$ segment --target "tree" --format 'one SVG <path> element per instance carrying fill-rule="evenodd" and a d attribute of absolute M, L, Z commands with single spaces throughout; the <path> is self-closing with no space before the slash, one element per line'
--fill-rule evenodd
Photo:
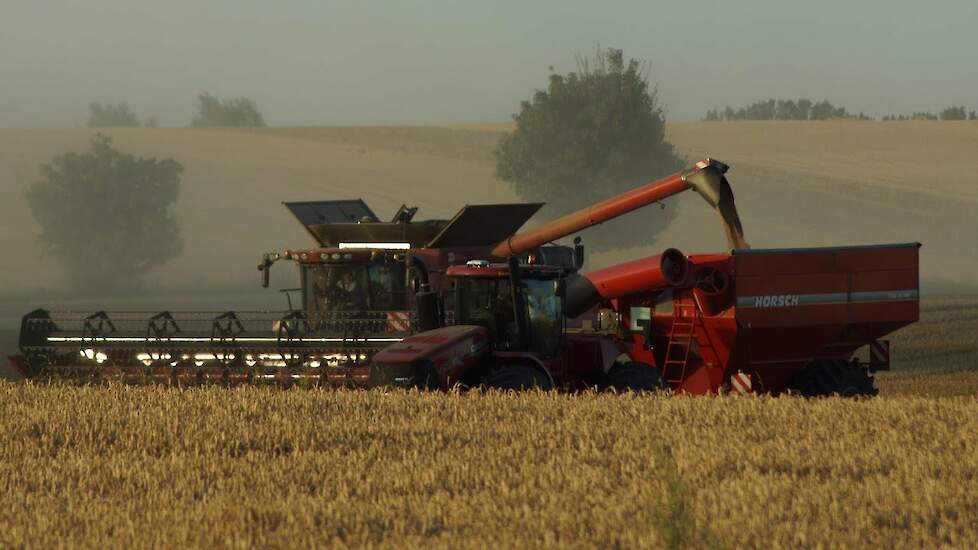
<path fill-rule="evenodd" d="M 830 102 L 826 100 L 816 103 L 807 98 L 791 99 L 773 99 L 759 100 L 735 110 L 730 106 L 725 107 L 721 113 L 718 109 L 709 110 L 703 119 L 708 121 L 723 120 L 824 120 L 832 118 L 858 118 L 864 120 L 871 119 L 865 114 L 850 115 L 844 107 L 836 107 Z"/>
<path fill-rule="evenodd" d="M 911 120 L 938 120 L 939 118 L 935 113 L 929 112 L 914 112 L 911 116 Z"/>
<path fill-rule="evenodd" d="M 253 101 L 244 97 L 227 100 L 221 100 L 208 93 L 199 95 L 197 112 L 190 125 L 201 127 L 228 127 L 233 126 L 246 127 L 266 126 L 262 115 Z"/>
<path fill-rule="evenodd" d="M 97 102 L 93 102 L 89 104 L 89 117 L 87 123 L 88 128 L 109 127 L 137 127 L 140 125 L 138 117 L 133 113 L 128 104 L 124 102 L 115 105 L 111 104 L 107 104 L 103 105 Z"/>
<path fill-rule="evenodd" d="M 778 100 L 775 109 L 775 117 L 779 120 L 799 120 L 799 110 L 797 105 L 794 101 L 789 99 L 790 100 Z"/>
<path fill-rule="evenodd" d="M 772 98 L 767 100 L 760 100 L 746 107 L 746 120 L 771 120 L 775 118 L 776 101 Z"/>
<path fill-rule="evenodd" d="M 798 115 L 798 120 L 809 120 L 812 103 L 811 99 L 804 98 L 800 98 L 797 103 Z"/>
<path fill-rule="evenodd" d="M 177 256 L 182 251 L 178 228 L 170 208 L 176 202 L 183 166 L 172 159 L 143 158 L 124 153 L 114 148 L 109 137 L 99 134 L 92 140 L 90 152 L 60 154 L 41 167 L 42 177 L 28 188 L 26 198 L 33 216 L 42 229 L 40 240 L 45 250 L 62 263 L 69 285 L 74 289 L 94 293 L 106 293 L 138 289 L 147 271 Z"/>
<path fill-rule="evenodd" d="M 566 75 L 550 74 L 548 89 L 536 91 L 530 100 L 522 101 L 520 112 L 513 116 L 517 128 L 502 138 L 495 152 L 497 177 L 507 182 L 523 199 L 546 201 L 543 217 L 553 217 L 571 212 L 682 168 L 684 161 L 665 138 L 665 117 L 657 97 L 638 61 L 631 59 L 626 66 L 620 49 L 598 50 L 593 60 L 578 59 L 578 71 Z M 675 215 L 674 206 L 666 205 L 664 210 L 642 209 L 588 231 L 587 240 L 602 250 L 617 249 L 648 243 Z"/>
<path fill-rule="evenodd" d="M 834 116 L 835 109 L 831 102 L 825 100 L 812 104 L 810 114 L 810 120 L 826 120 Z"/>
<path fill-rule="evenodd" d="M 966 107 L 962 105 L 963 106 L 950 106 L 942 110 L 939 115 L 941 120 L 967 120 L 967 112 Z"/>

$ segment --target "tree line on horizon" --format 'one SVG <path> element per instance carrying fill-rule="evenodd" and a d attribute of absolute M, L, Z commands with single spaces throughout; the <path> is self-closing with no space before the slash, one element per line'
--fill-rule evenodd
<path fill-rule="evenodd" d="M 193 127 L 260 127 L 266 125 L 262 114 L 254 101 L 249 98 L 241 97 L 223 100 L 206 92 L 198 96 L 197 110 L 189 125 Z M 117 104 L 93 102 L 89 104 L 89 117 L 86 125 L 90 128 L 123 127 L 158 127 L 158 119 L 154 116 L 150 116 L 143 123 L 125 101 Z"/>
<path fill-rule="evenodd" d="M 934 113 L 929 111 L 921 112 L 914 112 L 909 115 L 905 115 L 901 114 L 897 115 L 893 114 L 883 116 L 881 120 L 886 121 L 925 120 L 940 120 L 944 121 L 953 120 L 978 120 L 978 112 L 975 110 L 968 111 L 966 107 L 962 105 L 953 105 L 943 109 L 938 113 Z"/>
<path fill-rule="evenodd" d="M 842 106 L 837 106 L 826 100 L 815 102 L 807 98 L 791 99 L 770 99 L 759 100 L 736 109 L 728 105 L 722 110 L 715 108 L 708 110 L 702 120 L 709 121 L 729 121 L 748 120 L 755 121 L 778 120 L 818 120 L 839 119 L 874 120 L 874 118 L 863 113 L 852 113 Z M 952 105 L 937 113 L 929 112 L 915 112 L 909 115 L 898 115 L 892 114 L 881 117 L 881 121 L 928 120 L 978 120 L 978 113 L 974 110 L 968 111 L 964 105 Z"/>

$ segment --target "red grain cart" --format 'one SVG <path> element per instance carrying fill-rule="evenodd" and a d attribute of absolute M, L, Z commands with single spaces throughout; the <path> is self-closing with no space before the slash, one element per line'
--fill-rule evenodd
<path fill-rule="evenodd" d="M 506 388 L 540 387 L 573 390 L 597 386 L 639 390 L 666 388 L 698 395 L 723 391 L 756 391 L 776 394 L 791 389 L 806 395 L 875 395 L 871 371 L 889 366 L 881 361 L 865 365 L 853 357 L 862 346 L 884 347 L 879 338 L 918 320 L 918 243 L 892 245 L 760 250 L 738 249 L 729 253 L 686 256 L 676 250 L 582 275 L 549 266 L 519 264 L 514 258 L 507 264 L 489 265 L 477 263 L 447 270 L 453 283 L 457 325 L 415 335 L 385 349 L 374 358 L 370 377 L 378 384 L 407 384 L 433 388 L 484 385 Z M 568 330 L 566 321 L 598 305 L 610 308 L 617 323 L 607 331 L 597 326 Z"/>

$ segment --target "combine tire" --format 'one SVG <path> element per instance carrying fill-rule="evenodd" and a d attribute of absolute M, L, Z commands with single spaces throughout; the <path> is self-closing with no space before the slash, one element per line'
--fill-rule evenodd
<path fill-rule="evenodd" d="M 487 379 L 487 385 L 492 388 L 503 390 L 512 390 L 517 391 L 537 389 L 548 391 L 553 389 L 553 384 L 549 376 L 538 368 L 521 365 L 505 365 L 491 370 Z"/>
<path fill-rule="evenodd" d="M 837 395 L 844 397 L 873 396 L 878 395 L 878 390 L 874 386 L 874 382 L 865 369 L 857 363 L 841 360 L 818 360 L 808 365 L 804 370 L 800 372 L 792 383 L 791 388 L 808 397 Z"/>
<path fill-rule="evenodd" d="M 655 391 L 664 389 L 666 385 L 658 370 L 642 362 L 631 361 L 624 363 L 616 363 L 611 367 L 606 375 L 606 386 L 619 392 L 632 391 Z"/>

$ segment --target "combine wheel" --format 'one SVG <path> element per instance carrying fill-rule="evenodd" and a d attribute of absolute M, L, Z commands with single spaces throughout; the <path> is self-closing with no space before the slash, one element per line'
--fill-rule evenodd
<path fill-rule="evenodd" d="M 874 382 L 865 369 L 856 362 L 852 362 L 839 359 L 815 360 L 798 374 L 790 387 L 807 397 L 837 395 L 843 397 L 874 396 L 878 394 L 878 390 L 874 386 Z"/>
<path fill-rule="evenodd" d="M 655 391 L 665 389 L 667 386 L 657 369 L 645 363 L 633 361 L 622 363 L 615 363 L 608 371 L 605 378 L 605 384 L 607 388 L 614 388 L 617 392 L 634 391 Z"/>
<path fill-rule="evenodd" d="M 535 389 L 548 391 L 553 389 L 553 384 L 549 376 L 539 368 L 523 365 L 504 365 L 491 370 L 488 376 L 487 383 L 488 387 L 504 390 L 513 390 L 517 391 Z"/>

